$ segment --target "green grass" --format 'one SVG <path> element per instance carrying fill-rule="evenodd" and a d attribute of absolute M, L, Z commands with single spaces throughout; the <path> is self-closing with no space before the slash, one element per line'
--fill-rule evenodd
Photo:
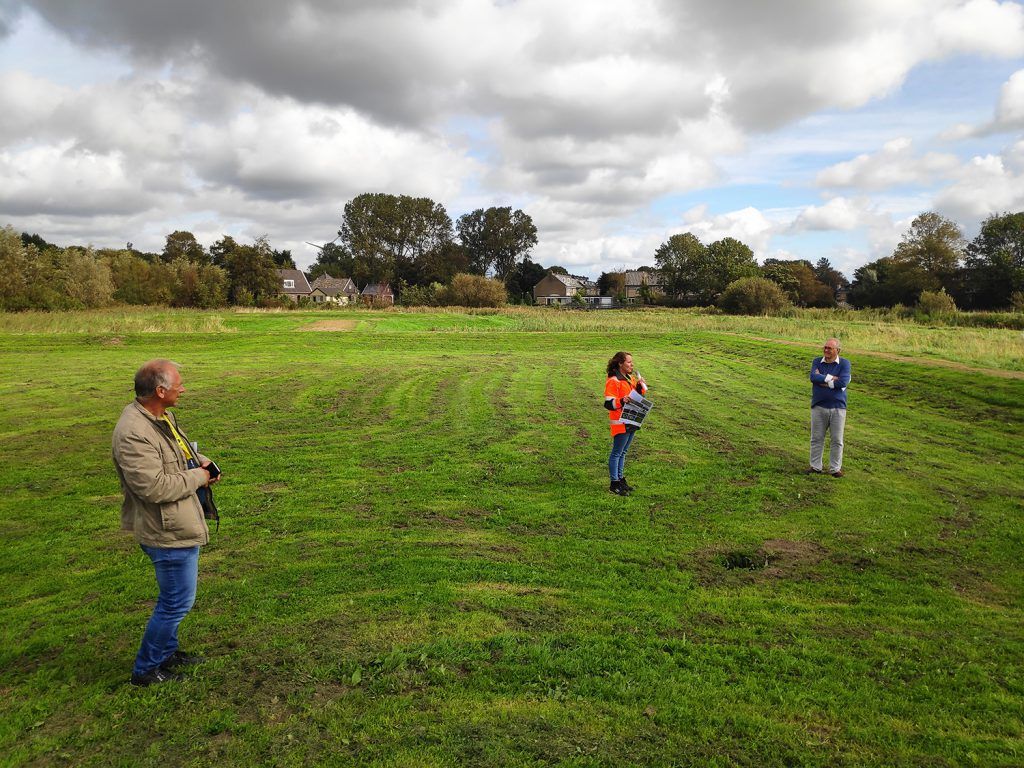
<path fill-rule="evenodd" d="M 827 320 L 727 318 L 682 312 L 580 313 L 510 310 L 498 312 L 92 313 L 0 316 L 0 535 L 4 543 L 0 609 L 0 765 L 382 765 L 386 766 L 1017 765 L 1024 763 L 1024 536 L 1024 391 L 1020 332 Z M 199 599 L 181 631 L 183 646 L 209 658 L 185 683 L 140 690 L 126 685 L 130 666 L 155 593 L 151 565 L 117 529 L 119 496 L 110 456 L 110 434 L 140 362 L 161 355 L 181 362 L 186 386 L 178 420 L 226 472 L 217 494 L 224 521 L 201 557 Z M 810 357 L 835 332 L 853 363 L 845 479 L 805 477 Z M 629 478 L 640 490 L 627 500 L 606 492 L 607 418 L 601 404 L 604 363 L 617 348 L 631 350 L 657 405 L 629 455 Z M 301 332 L 323 320 L 348 320 L 346 332 Z"/>

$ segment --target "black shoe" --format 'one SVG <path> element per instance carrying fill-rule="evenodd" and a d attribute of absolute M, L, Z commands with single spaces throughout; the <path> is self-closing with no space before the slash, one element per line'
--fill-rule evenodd
<path fill-rule="evenodd" d="M 182 679 L 180 674 L 157 667 L 144 674 L 140 675 L 133 673 L 130 681 L 132 685 L 143 687 L 155 684 L 178 680 Z"/>
<path fill-rule="evenodd" d="M 623 485 L 622 481 L 611 481 L 609 488 L 609 492 L 622 496 L 629 496 L 629 490 Z"/>
<path fill-rule="evenodd" d="M 160 665 L 160 669 L 167 671 L 171 671 L 181 667 L 200 664 L 205 661 L 204 657 L 199 656 L 186 653 L 180 650 L 177 650 Z"/>
<path fill-rule="evenodd" d="M 622 487 L 628 492 L 632 492 L 636 490 L 634 487 L 629 484 L 625 477 L 623 477 L 620 482 Z"/>

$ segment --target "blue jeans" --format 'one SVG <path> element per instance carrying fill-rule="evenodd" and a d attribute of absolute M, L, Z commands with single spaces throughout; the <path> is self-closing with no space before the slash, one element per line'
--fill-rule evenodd
<path fill-rule="evenodd" d="M 609 470 L 611 482 L 614 482 L 622 479 L 624 475 L 624 466 L 626 453 L 631 444 L 636 433 L 636 430 L 614 435 L 612 447 L 609 459 Z"/>
<path fill-rule="evenodd" d="M 144 675 L 166 661 L 178 648 L 177 630 L 180 623 L 194 604 L 197 585 L 199 546 L 183 548 L 160 548 L 140 545 L 153 563 L 159 588 L 159 595 L 156 605 L 147 625 L 134 665 L 133 674 Z"/>

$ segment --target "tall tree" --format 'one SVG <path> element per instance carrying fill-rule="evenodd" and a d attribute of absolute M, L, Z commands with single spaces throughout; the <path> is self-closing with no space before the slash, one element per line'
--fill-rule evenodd
<path fill-rule="evenodd" d="M 139 305 L 166 304 L 171 302 L 174 290 L 175 273 L 173 267 L 158 258 L 151 261 L 126 249 L 107 253 L 106 257 L 110 268 L 115 289 L 113 295 L 114 300 L 128 304 Z"/>
<path fill-rule="evenodd" d="M 470 269 L 479 274 L 484 274 L 492 268 L 499 279 L 505 281 L 514 266 L 527 258 L 538 241 L 536 228 L 529 215 L 518 209 L 513 211 L 511 207 L 492 207 L 485 209 L 477 209 L 460 217 L 456 224 L 460 241 L 467 254 Z"/>
<path fill-rule="evenodd" d="M 704 269 L 707 257 L 707 249 L 694 234 L 686 233 L 673 235 L 664 243 L 659 246 L 655 253 L 656 263 L 662 274 L 662 282 L 667 295 L 676 298 L 684 298 L 697 295 L 699 276 Z"/>
<path fill-rule="evenodd" d="M 224 235 L 221 239 L 217 241 L 210 246 L 209 253 L 212 262 L 215 266 L 226 267 L 229 255 L 238 247 L 238 243 L 230 235 Z"/>
<path fill-rule="evenodd" d="M 0 228 L 0 278 L 0 311 L 18 311 L 28 309 L 59 309 L 61 299 L 55 286 L 55 270 L 52 259 L 42 253 L 33 241 L 26 242 L 9 225 Z"/>
<path fill-rule="evenodd" d="M 703 303 L 711 305 L 730 283 L 740 278 L 758 276 L 759 269 L 752 251 L 747 245 L 734 238 L 727 237 L 707 245 L 705 264 L 699 275 L 697 291 Z"/>
<path fill-rule="evenodd" d="M 91 248 L 87 249 L 70 247 L 52 252 L 55 260 L 57 282 L 61 293 L 66 299 L 70 308 L 94 308 L 106 306 L 111 303 L 115 287 L 108 264 L 104 261 L 98 260 Z"/>
<path fill-rule="evenodd" d="M 296 265 L 294 261 L 290 250 L 281 250 L 273 249 L 271 253 L 272 258 L 277 266 L 282 269 L 297 269 Z"/>
<path fill-rule="evenodd" d="M 417 198 L 379 193 L 366 193 L 358 196 L 345 205 L 342 224 L 339 233 L 341 244 L 354 258 L 354 277 L 359 281 L 388 282 L 396 285 L 399 279 L 415 283 L 417 265 L 436 257 L 439 251 L 444 251 L 453 239 L 452 223 L 443 206 L 427 198 Z"/>
<path fill-rule="evenodd" d="M 856 308 L 893 306 L 897 304 L 912 305 L 916 303 L 923 290 L 937 290 L 935 278 L 920 266 L 907 262 L 898 262 L 892 257 L 884 257 L 859 268 L 854 272 L 854 280 L 850 289 L 849 300 Z"/>
<path fill-rule="evenodd" d="M 830 287 L 833 292 L 849 285 L 848 281 L 842 273 L 834 268 L 827 257 L 821 257 L 814 266 L 814 270 L 815 274 L 820 281 Z"/>
<path fill-rule="evenodd" d="M 355 277 L 355 261 L 352 255 L 342 246 L 336 243 L 327 243 L 320 250 L 316 261 L 311 268 L 309 274 L 310 279 L 315 279 L 323 274 L 336 278 Z"/>
<path fill-rule="evenodd" d="M 1011 303 L 1011 295 L 1024 290 L 1024 211 L 991 216 L 983 222 L 979 233 L 967 248 L 965 279 L 969 306 L 980 309 L 1009 307 Z"/>
<path fill-rule="evenodd" d="M 533 304 L 533 287 L 546 276 L 547 270 L 527 257 L 513 268 L 506 277 L 505 285 L 507 289 L 510 302 Z"/>
<path fill-rule="evenodd" d="M 963 256 L 965 243 L 959 225 L 935 212 L 925 212 L 916 217 L 893 253 L 894 262 L 902 267 L 909 274 L 920 270 L 932 279 L 925 280 L 921 274 L 915 279 L 929 290 L 944 288 L 951 292 L 959 288 L 955 280 Z"/>
<path fill-rule="evenodd" d="M 253 245 L 239 245 L 232 238 L 226 237 L 219 242 L 223 248 L 220 257 L 223 261 L 228 278 L 228 296 L 232 303 L 246 305 L 254 303 L 258 304 L 277 295 L 280 291 L 277 267 L 272 257 L 272 249 L 264 237 L 258 238 Z"/>
<path fill-rule="evenodd" d="M 211 308 L 226 304 L 229 285 L 227 272 L 223 268 L 209 264 L 199 264 L 182 259 L 178 259 L 170 265 L 173 270 L 175 279 L 172 292 L 171 305 L 178 307 Z"/>
<path fill-rule="evenodd" d="M 766 259 L 762 267 L 762 273 L 768 279 L 778 283 L 792 303 L 806 307 L 835 307 L 834 290 L 820 280 L 807 260 L 788 260 Z"/>
<path fill-rule="evenodd" d="M 202 245 L 198 243 L 194 235 L 187 231 L 176 231 L 166 236 L 164 248 L 161 257 L 164 262 L 171 262 L 181 258 L 200 264 L 209 263 L 209 257 Z"/>

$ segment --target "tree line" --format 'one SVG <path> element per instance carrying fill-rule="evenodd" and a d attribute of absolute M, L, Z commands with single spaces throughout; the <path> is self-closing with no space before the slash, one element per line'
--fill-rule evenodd
<path fill-rule="evenodd" d="M 725 238 L 705 246 L 693 233 L 674 234 L 655 251 L 655 259 L 668 302 L 706 306 L 720 302 L 728 287 L 737 281 L 760 277 L 777 285 L 784 299 L 799 307 L 835 307 L 837 295 L 845 291 L 847 302 L 857 308 L 917 305 L 923 296 L 940 295 L 947 306 L 978 310 L 1024 309 L 1024 212 L 991 215 L 982 224 L 978 235 L 967 244 L 957 223 L 934 212 L 925 212 L 916 217 L 891 256 L 882 257 L 855 270 L 852 283 L 824 257 L 812 265 L 809 261 L 768 259 L 759 267 L 750 248 L 734 238 Z M 604 284 L 614 284 L 607 273 L 601 277 Z"/>
<path fill-rule="evenodd" d="M 978 234 L 969 244 L 965 241 L 962 231 L 956 223 L 934 212 L 926 212 L 916 217 L 891 256 L 882 258 L 856 269 L 850 291 L 850 302 L 859 307 L 884 307 L 898 304 L 913 305 L 924 292 L 945 292 L 959 308 L 979 310 L 1024 309 L 1024 212 L 991 215 L 982 223 Z"/>
<path fill-rule="evenodd" d="M 311 280 L 325 273 L 334 277 L 350 277 L 359 285 L 370 283 L 390 283 L 400 298 L 409 288 L 450 285 L 456 274 L 492 275 L 504 285 L 510 298 L 517 302 L 525 301 L 535 285 L 548 271 L 530 260 L 531 249 L 538 243 L 537 230 L 530 216 L 521 210 L 504 207 L 481 208 L 460 216 L 454 223 L 441 204 L 430 199 L 382 193 L 364 193 L 345 204 L 337 238 L 321 247 L 318 257 L 308 273 Z"/>
<path fill-rule="evenodd" d="M 0 310 L 13 311 L 29 309 L 55 310 L 103 307 L 118 304 L 210 308 L 232 304 L 245 305 L 270 305 L 280 301 L 277 268 L 295 266 L 288 251 L 274 251 L 265 238 L 259 238 L 251 245 L 238 243 L 226 235 L 206 250 L 190 232 L 177 231 L 168 235 L 162 253 L 148 253 L 135 250 L 130 242 L 122 249 L 97 249 L 81 246 L 58 247 L 33 234 L 18 234 L 9 226 L 0 230 L 0 270 L 5 276 L 0 282 Z"/>
<path fill-rule="evenodd" d="M 409 297 L 443 301 L 465 296 L 467 301 L 532 301 L 531 289 L 549 271 L 528 258 L 537 241 L 537 230 L 528 213 L 508 207 L 480 208 L 452 221 L 442 205 L 430 199 L 368 192 L 346 203 L 337 237 L 322 247 L 307 276 L 351 277 L 360 288 L 370 283 L 389 283 L 399 298 L 408 291 Z M 0 286 L 0 310 L 93 308 L 117 304 L 149 304 L 204 308 L 228 305 L 282 306 L 289 300 L 280 296 L 278 269 L 296 267 L 290 251 L 273 249 L 265 236 L 250 244 L 241 244 L 227 234 L 206 249 L 190 231 L 169 233 L 161 253 L 141 252 L 128 243 L 124 249 L 97 249 L 81 246 L 58 247 L 33 234 L 18 234 L 8 226 L 0 231 L 0 267 L 7 278 Z M 500 282 L 503 291 L 466 279 L 455 281 L 458 275 L 482 276 L 491 274 Z"/>
<path fill-rule="evenodd" d="M 637 268 L 651 273 L 650 286 L 641 289 L 641 301 L 710 306 L 719 301 L 735 281 L 756 278 L 773 282 L 787 302 L 804 307 L 833 307 L 841 290 L 855 308 L 916 304 L 923 292 L 946 294 L 962 308 L 993 309 L 1024 305 L 1024 212 L 989 216 L 974 241 L 966 243 L 958 224 L 929 211 L 917 217 L 892 254 L 856 269 L 851 283 L 823 257 L 817 261 L 768 259 L 759 266 L 750 247 L 730 236 L 705 245 L 693 233 L 672 234 L 653 254 L 655 265 Z M 245 245 L 226 235 L 206 248 L 187 230 L 170 233 L 160 253 L 141 252 L 128 243 L 124 249 L 97 249 L 79 246 L 57 247 L 37 235 L 19 234 L 9 226 L 0 231 L 0 310 L 89 308 L 121 303 L 207 308 L 230 304 L 271 306 L 289 301 L 281 296 L 278 269 L 296 267 L 290 251 L 273 249 L 265 236 Z M 480 208 L 452 220 L 442 205 L 428 198 L 366 192 L 345 204 L 336 238 L 322 246 L 308 274 L 311 280 L 321 275 L 352 278 L 360 288 L 369 283 L 389 283 L 402 303 L 434 304 L 453 300 L 452 287 L 457 275 L 493 276 L 513 303 L 532 303 L 532 289 L 547 273 L 569 274 L 562 266 L 545 267 L 529 258 L 539 239 L 530 215 L 510 207 Z M 597 283 L 602 294 L 625 299 L 625 271 L 603 273 Z M 480 284 L 480 288 L 495 301 L 500 294 Z"/>
<path fill-rule="evenodd" d="M 833 267 L 827 258 L 822 258 L 814 265 L 805 260 L 781 260 L 769 257 L 760 267 L 750 247 L 737 239 L 729 237 L 705 245 L 691 232 L 670 236 L 655 252 L 656 271 L 661 279 L 661 285 L 667 302 L 681 305 L 708 306 L 716 303 L 730 285 L 741 279 L 757 277 L 773 282 L 790 303 L 805 307 L 832 307 L 836 305 L 836 293 L 848 284 L 844 275 Z"/>

